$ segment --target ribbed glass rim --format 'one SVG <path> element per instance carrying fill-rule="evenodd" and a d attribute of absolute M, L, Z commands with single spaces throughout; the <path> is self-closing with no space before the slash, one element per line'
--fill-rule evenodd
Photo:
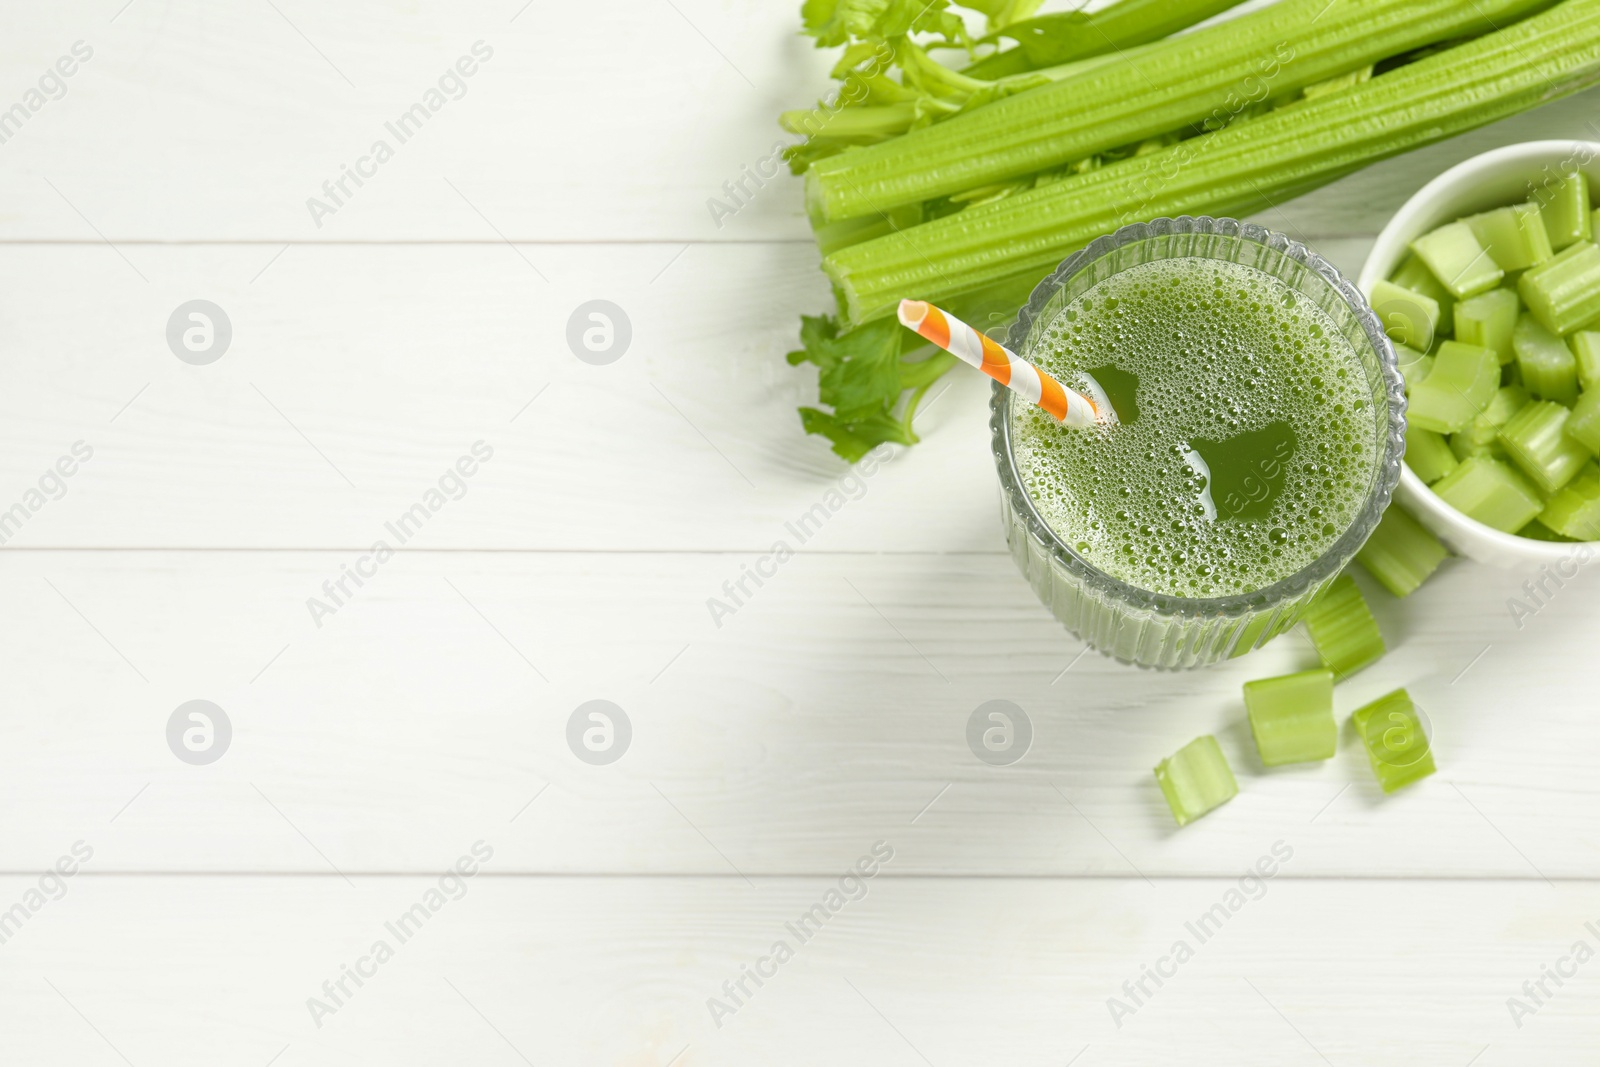
<path fill-rule="evenodd" d="M 1063 542 L 1040 517 L 1017 469 L 1010 433 L 1012 390 L 995 383 L 991 399 L 991 441 L 1004 493 L 1032 536 L 1047 548 L 1054 560 L 1093 592 L 1120 600 L 1132 608 L 1168 616 L 1216 618 L 1247 615 L 1292 600 L 1338 575 L 1370 536 L 1390 503 L 1400 477 L 1405 448 L 1406 398 L 1394 348 L 1362 293 L 1331 264 L 1300 242 L 1260 226 L 1227 218 L 1181 216 L 1125 226 L 1096 240 L 1061 263 L 1055 271 L 1037 285 L 1008 332 L 1007 346 L 1026 357 L 1028 337 L 1065 283 L 1094 262 L 1125 246 L 1162 237 L 1193 235 L 1233 238 L 1265 246 L 1323 278 L 1347 306 L 1371 345 L 1383 377 L 1388 410 L 1383 453 L 1363 508 L 1349 528 L 1317 559 L 1299 571 L 1259 590 L 1213 598 L 1186 598 L 1145 590 L 1116 578 L 1089 563 Z"/>

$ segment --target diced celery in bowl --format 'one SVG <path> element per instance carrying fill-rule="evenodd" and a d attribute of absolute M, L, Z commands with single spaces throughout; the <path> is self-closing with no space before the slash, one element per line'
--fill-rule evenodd
<path fill-rule="evenodd" d="M 1600 539 L 1600 328 L 1600 244 L 1596 244 L 1596 212 L 1588 177 L 1579 169 L 1529 177 L 1533 197 L 1447 222 L 1417 237 L 1388 278 L 1371 285 L 1371 304 L 1397 348 L 1409 398 L 1407 466 L 1437 497 L 1467 517 L 1501 532 L 1542 540 L 1585 541 Z M 1440 304 L 1452 299 L 1452 315 L 1444 316 Z"/>

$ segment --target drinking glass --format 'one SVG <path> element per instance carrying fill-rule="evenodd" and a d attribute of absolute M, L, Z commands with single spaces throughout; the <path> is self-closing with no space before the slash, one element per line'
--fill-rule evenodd
<path fill-rule="evenodd" d="M 1358 356 L 1370 391 L 1377 443 L 1364 503 L 1352 522 L 1316 561 L 1282 580 L 1250 592 L 1212 598 L 1185 598 L 1146 590 L 1113 577 L 1087 561 L 1044 523 L 1018 470 L 1011 433 L 1011 410 L 1018 396 L 996 382 L 991 402 L 992 447 L 1000 478 L 1004 529 L 1014 560 L 1045 605 L 1070 630 L 1098 650 L 1134 665 L 1167 669 L 1201 666 L 1249 652 L 1295 624 L 1313 601 L 1343 571 L 1376 528 L 1399 480 L 1405 445 L 1405 395 L 1395 351 L 1362 294 L 1328 262 L 1298 242 L 1261 227 L 1231 219 L 1187 216 L 1127 226 L 1074 254 L 1037 286 L 1008 333 L 1007 346 L 1028 360 L 1039 361 L 1033 350 L 1057 314 L 1092 286 L 1136 265 L 1158 260 L 1197 258 L 1245 264 L 1276 277 L 1322 309 Z"/>

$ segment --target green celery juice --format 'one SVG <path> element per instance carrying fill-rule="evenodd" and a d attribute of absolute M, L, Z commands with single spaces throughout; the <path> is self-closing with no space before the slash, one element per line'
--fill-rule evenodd
<path fill-rule="evenodd" d="M 1065 306 L 1045 328 L 1030 356 L 1063 383 L 1106 396 L 1119 417 L 1115 424 L 1089 431 L 1064 428 L 1037 408 L 1012 405 L 1012 430 L 1018 469 L 1036 509 L 1055 534 L 1091 565 L 1123 582 L 1151 592 L 1192 599 L 1224 597 L 1265 588 L 1313 564 L 1355 522 L 1369 492 L 1379 446 L 1371 393 L 1359 356 L 1321 309 L 1280 280 L 1248 265 L 1198 258 L 1178 258 L 1139 264 L 1107 278 Z"/>

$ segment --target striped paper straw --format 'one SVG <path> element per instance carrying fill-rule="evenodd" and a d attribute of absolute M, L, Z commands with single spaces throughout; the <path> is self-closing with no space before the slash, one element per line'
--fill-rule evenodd
<path fill-rule="evenodd" d="M 924 301 L 902 300 L 899 306 L 899 321 L 930 342 L 1005 385 L 1065 425 L 1082 428 L 1092 427 L 1104 421 L 1101 405 L 1091 398 L 1064 386 L 1053 377 L 950 314 Z"/>

